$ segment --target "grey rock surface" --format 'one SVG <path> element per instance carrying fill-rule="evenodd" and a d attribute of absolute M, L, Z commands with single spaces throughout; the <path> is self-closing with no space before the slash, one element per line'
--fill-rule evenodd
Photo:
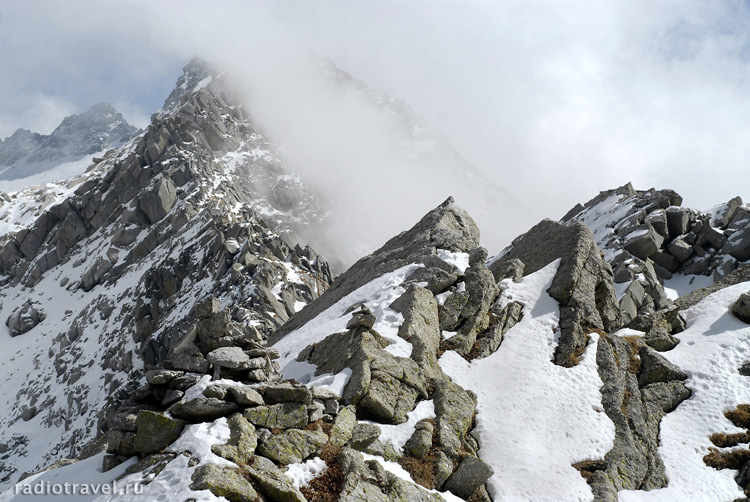
<path fill-rule="evenodd" d="M 237 410 L 237 405 L 234 403 L 223 401 L 216 398 L 196 398 L 189 400 L 176 403 L 169 408 L 169 411 L 174 417 L 195 423 L 204 422 L 209 422 L 230 414 Z"/>
<path fill-rule="evenodd" d="M 548 292 L 560 305 L 560 319 L 561 337 L 555 353 L 555 363 L 562 365 L 574 365 L 576 357 L 588 343 L 587 330 L 595 327 L 611 333 L 620 327 L 621 321 L 619 303 L 615 294 L 611 268 L 594 240 L 594 235 L 588 227 L 580 223 L 562 224 L 548 220 L 544 220 L 514 242 L 504 255 L 491 266 L 496 268 L 513 259 L 521 259 L 525 265 L 524 274 L 531 274 L 560 258 L 560 265 Z"/>
<path fill-rule="evenodd" d="M 494 470 L 488 464 L 477 458 L 472 456 L 466 456 L 461 461 L 455 471 L 447 481 L 445 485 L 445 489 L 462 498 L 467 499 L 476 491 L 494 474 Z"/>
<path fill-rule="evenodd" d="M 159 452 L 178 439 L 185 425 L 185 421 L 168 417 L 162 414 L 149 411 L 141 411 L 135 423 L 136 431 L 133 442 L 133 447 L 136 452 L 146 455 Z"/>
<path fill-rule="evenodd" d="M 296 429 L 288 429 L 281 433 L 273 436 L 261 444 L 257 450 L 260 454 L 277 462 L 286 465 L 303 461 L 309 457 L 328 441 L 328 437 L 325 433 L 318 431 L 311 431 Z"/>
<path fill-rule="evenodd" d="M 27 301 L 23 306 L 13 311 L 6 321 L 6 325 L 9 328 L 11 336 L 18 336 L 28 332 L 46 319 L 47 315 L 38 302 Z"/>
<path fill-rule="evenodd" d="M 349 368 L 352 374 L 343 391 L 344 402 L 356 405 L 358 415 L 375 419 L 388 423 L 401 423 L 407 420 L 407 413 L 412 410 L 418 396 L 426 397 L 426 382 L 419 365 L 412 359 L 394 356 L 383 350 L 389 343 L 375 332 L 360 327 L 346 332 L 333 334 L 313 346 L 308 347 L 300 353 L 298 359 L 308 361 L 317 366 L 316 374 L 330 373 L 335 374 Z"/>
<path fill-rule="evenodd" d="M 231 502 L 255 502 L 258 498 L 258 494 L 249 481 L 248 481 L 238 472 L 229 467 L 221 467 L 214 464 L 205 464 L 198 467 L 192 475 L 190 488 L 197 491 L 202 490 L 208 490 L 217 497 L 222 497 Z"/>

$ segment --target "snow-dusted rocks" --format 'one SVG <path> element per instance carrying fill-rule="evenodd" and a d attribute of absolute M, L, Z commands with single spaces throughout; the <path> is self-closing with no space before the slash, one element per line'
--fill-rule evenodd
<path fill-rule="evenodd" d="M 639 258 L 644 259 L 648 258 L 658 252 L 665 238 L 658 233 L 652 225 L 649 223 L 643 227 L 634 229 L 631 233 L 627 234 L 627 238 L 622 246 L 633 255 Z"/>
<path fill-rule="evenodd" d="M 250 482 L 245 479 L 240 473 L 233 469 L 228 467 L 222 467 L 212 464 L 206 464 L 197 468 L 192 475 L 190 489 L 197 491 L 208 490 L 217 497 L 221 497 L 234 502 L 253 502 L 258 500 L 259 495 Z"/>
<path fill-rule="evenodd" d="M 465 269 L 464 277 L 465 293 L 465 301 L 457 315 L 454 328 L 457 334 L 446 341 L 446 346 L 463 355 L 468 355 L 474 347 L 478 337 L 486 331 L 490 323 L 490 308 L 498 296 L 499 292 L 492 273 L 485 265 L 487 254 L 485 248 L 478 247 L 470 251 L 469 258 L 469 267 Z"/>
<path fill-rule="evenodd" d="M 703 213 L 680 207 L 682 198 L 671 190 L 636 191 L 629 185 L 602 194 L 567 214 L 565 223 L 541 222 L 488 264 L 475 221 L 450 198 L 334 281 L 329 266 L 313 249 L 294 243 L 295 230 L 324 218 L 325 211 L 297 177 L 285 172 L 283 162 L 233 95 L 227 78 L 194 61 L 147 130 L 119 149 L 96 156 L 70 181 L 1 197 L 0 225 L 12 231 L 0 238 L 0 311 L 15 337 L 6 336 L 1 355 L 11 382 L 0 389 L 8 413 L 0 414 L 0 483 L 10 484 L 54 461 L 80 476 L 93 463 L 109 472 L 96 475 L 146 483 L 147 494 L 129 501 L 173 499 L 300 501 L 337 494 L 342 501 L 459 500 L 659 500 L 660 494 L 677 494 L 669 500 L 702 500 L 715 487 L 729 501 L 740 493 L 732 472 L 712 470 L 733 449 L 750 456 L 739 442 L 729 447 L 726 437 L 747 438 L 723 419 L 748 409 L 746 298 L 750 264 L 744 264 L 750 210 L 737 198 Z M 392 99 L 359 90 L 411 124 L 409 114 Z M 736 462 L 742 487 L 750 484 L 749 468 Z M 14 156 L 35 138 L 20 133 Z M 70 462 L 101 451 L 93 461 Z"/>
<path fill-rule="evenodd" d="M 408 412 L 412 410 L 419 395 L 426 397 L 426 388 L 427 384 L 418 364 L 412 359 L 394 356 L 382 349 L 389 343 L 376 332 L 359 326 L 346 332 L 331 335 L 301 352 L 298 359 L 315 365 L 319 374 L 337 374 L 347 370 L 351 370 L 351 376 L 342 394 L 346 404 L 352 403 L 357 405 L 358 414 L 389 423 L 400 423 L 406 421 Z"/>
<path fill-rule="evenodd" d="M 248 342 L 262 338 L 323 291 L 332 279 L 326 260 L 292 240 L 293 227 L 324 218 L 315 197 L 285 167 L 266 138 L 257 133 L 227 83 L 218 78 L 207 85 L 183 90 L 178 106 L 155 118 L 145 131 L 119 148 L 61 169 L 74 178 L 43 187 L 29 187 L 1 199 L 0 226 L 5 233 L 0 241 L 1 316 L 5 321 L 31 297 L 41 305 L 47 318 L 12 344 L 7 344 L 1 358 L 15 382 L 0 389 L 0 396 L 14 410 L 0 415 L 0 444 L 14 445 L 12 455 L 0 463 L 0 487 L 63 457 L 75 457 L 100 432 L 105 431 L 117 405 L 135 389 L 140 398 L 161 409 L 180 401 L 184 392 L 212 367 L 196 343 L 185 340 L 196 323 L 195 301 L 214 296 L 223 298 L 231 324 L 224 322 L 199 342 L 235 345 L 238 337 Z M 169 357 L 171 370 L 186 373 L 157 385 L 139 388 L 144 370 L 159 369 Z M 264 368 L 241 371 L 258 381 L 267 380 L 273 372 L 273 352 L 247 355 L 251 360 L 264 356 Z M 294 193 L 291 205 L 277 210 L 271 196 L 279 182 Z M 204 133 L 204 121 L 222 121 L 225 137 L 221 144 Z M 237 250 L 228 251 L 225 241 L 235 241 Z M 37 430 L 36 441 L 28 438 L 28 430 Z M 246 343 L 242 350 L 254 349 Z"/>
<path fill-rule="evenodd" d="M 11 336 L 17 336 L 26 333 L 45 320 L 47 316 L 39 303 L 28 301 L 20 307 L 13 311 L 6 321 L 6 325 L 9 328 Z"/>
<path fill-rule="evenodd" d="M 341 299 L 347 294 L 375 279 L 411 263 L 434 260 L 438 249 L 467 253 L 479 245 L 479 231 L 476 224 L 466 212 L 455 204 L 454 199 L 450 198 L 423 217 L 413 228 L 393 238 L 378 250 L 358 261 L 337 278 L 336 285 L 328 290 L 315 302 L 296 315 L 280 329 L 276 331 L 270 341 L 274 343 L 292 331 L 302 326 Z"/>
<path fill-rule="evenodd" d="M 750 212 L 739 197 L 703 212 L 681 207 L 682 198 L 671 190 L 654 190 L 638 191 L 629 184 L 617 189 L 604 192 L 565 217 L 570 220 L 583 222 L 592 228 L 597 242 L 604 251 L 607 261 L 611 264 L 625 323 L 643 323 L 638 317 L 646 316 L 668 306 L 669 296 L 679 294 L 668 285 L 673 277 L 676 284 L 682 284 L 683 278 L 693 275 L 706 275 L 717 281 L 731 273 L 743 261 L 750 259 L 750 239 L 746 238 L 750 221 Z"/>
<path fill-rule="evenodd" d="M 623 490 L 650 490 L 666 486 L 667 478 L 663 462 L 658 452 L 659 438 L 659 423 L 664 414 L 673 409 L 691 394 L 682 384 L 673 380 L 684 380 L 686 376 L 648 348 L 635 348 L 640 342 L 636 337 L 628 340 L 616 335 L 608 335 L 600 339 L 597 351 L 598 372 L 604 384 L 602 388 L 602 403 L 605 411 L 614 424 L 616 429 L 613 447 L 605 456 L 601 467 L 593 472 L 590 483 L 596 500 L 617 500 L 617 492 Z"/>
<path fill-rule="evenodd" d="M 403 316 L 404 321 L 399 328 L 398 336 L 412 345 L 412 351 L 410 356 L 423 370 L 428 378 L 437 378 L 439 371 L 436 356 L 441 340 L 438 305 L 431 292 L 413 283 L 404 294 L 391 304 L 391 308 Z"/>
<path fill-rule="evenodd" d="M 146 215 L 150 223 L 155 223 L 164 218 L 169 212 L 177 199 L 175 186 L 169 178 L 163 178 L 158 181 L 153 189 L 144 193 L 138 199 L 138 206 Z"/>

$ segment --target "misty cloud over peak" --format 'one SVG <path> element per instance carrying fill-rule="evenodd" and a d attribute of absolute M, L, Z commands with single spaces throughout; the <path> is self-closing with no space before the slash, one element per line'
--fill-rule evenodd
<path fill-rule="evenodd" d="M 95 101 L 110 101 L 133 124 L 142 128 L 168 95 L 185 62 L 197 55 L 231 71 L 243 85 L 249 106 L 303 172 L 301 157 L 311 171 L 345 187 L 367 186 L 379 203 L 364 203 L 368 207 L 419 208 L 416 215 L 448 196 L 439 186 L 431 196 L 390 197 L 385 186 L 425 183 L 425 177 L 389 179 L 388 172 L 406 172 L 380 145 L 395 143 L 381 129 L 395 125 L 350 97 L 346 106 L 330 108 L 324 82 L 315 82 L 311 53 L 328 58 L 369 86 L 400 99 L 447 138 L 453 150 L 491 181 L 509 191 L 538 217 L 558 218 L 577 202 L 588 200 L 600 190 L 632 181 L 637 188 L 670 187 L 681 193 L 689 206 L 707 207 L 736 195 L 737 187 L 747 183 L 749 107 L 747 87 L 748 7 L 742 2 L 587 2 L 418 2 L 221 3 L 132 1 L 113 5 L 84 0 L 61 8 L 52 3 L 0 5 L 3 80 L 0 84 L 0 137 L 22 127 L 48 134 L 64 116 L 87 109 Z M 364 190 L 352 193 L 357 205 L 362 205 Z M 291 131 L 282 126 L 297 114 L 296 125 Z M 508 219 L 494 214 L 495 226 L 503 227 Z"/>

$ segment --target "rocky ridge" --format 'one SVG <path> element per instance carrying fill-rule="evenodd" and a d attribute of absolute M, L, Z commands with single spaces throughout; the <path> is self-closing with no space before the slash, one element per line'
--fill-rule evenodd
<path fill-rule="evenodd" d="M 574 367 L 596 333 L 596 369 L 601 380 L 602 409 L 616 427 L 612 447 L 606 455 L 573 464 L 590 486 L 594 501 L 616 501 L 621 490 L 658 490 L 670 484 L 659 446 L 661 420 L 692 396 L 688 375 L 662 354 L 674 349 L 686 324 L 677 302 L 644 311 L 628 323 L 609 260 L 615 244 L 601 251 L 596 242 L 597 229 L 580 222 L 541 222 L 491 261 L 479 242 L 479 230 L 470 216 L 449 198 L 416 224 L 352 266 L 305 308 L 268 330 L 232 315 L 232 307 L 213 297 L 195 307 L 195 320 L 146 374 L 146 384 L 133 391 L 107 423 L 105 470 L 129 461 L 120 479 L 150 484 L 181 461 L 191 468 L 191 490 L 235 500 L 326 500 L 334 492 L 337 500 L 490 500 L 503 494 L 488 486 L 495 472 L 481 448 L 483 434 L 476 429 L 477 395 L 448 379 L 439 362 L 445 351 L 453 351 L 470 362 L 503 351 L 504 336 L 527 314 L 523 301 L 507 295 L 508 287 L 556 261 L 557 271 L 546 293 L 559 304 L 558 344 L 551 364 Z M 181 438 L 196 426 L 227 429 L 226 439 L 209 445 L 214 457 L 200 457 Z M 318 465 L 317 474 L 301 485 L 291 473 L 301 465 Z M 742 282 L 743 265 L 712 289 Z M 739 319 L 745 314 L 747 301 L 740 297 L 733 308 Z M 393 474 L 397 464 L 409 477 Z M 336 375 L 346 375 L 343 384 L 336 384 Z"/>
<path fill-rule="evenodd" d="M 339 395 L 320 387 L 309 387 L 294 383 L 264 384 L 248 378 L 246 369 L 213 375 L 230 379 L 228 391 L 215 391 L 226 379 L 206 386 L 201 398 L 177 402 L 166 410 L 173 418 L 204 422 L 224 417 L 231 423 L 241 422 L 238 411 L 256 428 L 255 453 L 252 462 L 238 471 L 247 482 L 245 496 L 253 490 L 272 500 L 288 500 L 273 493 L 261 480 L 269 469 L 278 479 L 285 479 L 278 469 L 318 455 L 328 458 L 328 468 L 344 472 L 338 500 L 442 500 L 434 490 L 446 490 L 463 499 L 489 500 L 484 484 L 494 471 L 478 457 L 478 441 L 470 435 L 476 404 L 476 396 L 447 379 L 437 362 L 438 354 L 450 344 L 441 344 L 440 322 L 447 313 L 435 298 L 436 294 L 467 296 L 467 302 L 454 324 L 465 327 L 466 345 L 490 332 L 490 308 L 499 292 L 485 264 L 487 253 L 478 246 L 478 230 L 469 216 L 449 199 L 412 228 L 351 268 L 325 292 L 271 338 L 283 342 L 285 336 L 296 337 L 289 324 L 304 332 L 306 322 L 341 300 L 343 294 L 416 261 L 427 262 L 405 278 L 403 293 L 390 305 L 406 319 L 397 333 L 414 348 L 408 356 L 395 356 L 386 349 L 391 343 L 375 330 L 376 317 L 366 305 L 353 303 L 346 311 L 345 331 L 334 333 L 307 347 L 298 347 L 296 361 L 315 364 L 315 375 L 351 371 L 351 376 Z M 405 423 L 421 402 L 434 408 L 433 418 L 412 424 L 413 433 L 403 445 L 395 444 L 381 437 L 381 427 Z M 140 428 L 116 431 L 111 452 L 119 460 L 134 452 Z M 195 487 L 206 487 L 216 495 L 223 494 L 223 475 L 206 480 L 218 467 L 199 466 L 193 477 Z M 418 477 L 420 487 L 391 474 L 377 461 L 366 461 L 362 453 L 397 462 Z M 464 270 L 438 256 L 442 251 L 472 258 Z M 137 397 L 165 395 L 161 378 Z M 129 423 L 143 422 L 151 411 L 145 410 L 130 415 Z M 275 359 L 285 350 L 284 342 L 265 350 Z M 237 395 L 249 384 L 257 398 L 248 400 Z M 151 377 L 180 378 L 164 369 Z M 461 295 L 461 278 L 467 282 L 468 295 Z M 213 413 L 202 414 L 194 410 L 208 406 Z M 123 446 L 119 436 L 127 433 L 130 441 Z M 142 451 L 144 465 L 154 464 Z M 169 358 L 164 366 L 176 368 Z M 506 322 L 501 328 L 509 329 L 513 322 Z M 205 340 L 197 330 L 196 341 Z M 288 363 L 279 370 L 289 372 Z M 242 500 L 238 494 L 229 500 Z"/>
<path fill-rule="evenodd" d="M 604 411 L 616 426 L 612 450 L 604 457 L 574 465 L 590 483 L 595 500 L 617 500 L 620 490 L 651 490 L 666 487 L 669 481 L 658 449 L 660 420 L 692 395 L 684 381 L 689 377 L 657 352 L 671 349 L 684 321 L 675 308 L 652 313 L 649 332 L 625 336 L 618 333 L 624 321 L 616 293 L 612 269 L 595 242 L 595 234 L 583 223 L 542 222 L 517 240 L 497 258 L 487 262 L 487 252 L 479 246 L 479 231 L 470 217 L 449 199 L 412 227 L 354 265 L 321 296 L 276 331 L 270 339 L 281 360 L 280 373 L 292 376 L 296 364 L 312 364 L 315 370 L 301 380 L 313 382 L 317 376 L 348 374 L 346 384 L 335 398 L 336 405 L 324 403 L 308 408 L 307 425 L 302 418 L 293 428 L 295 400 L 282 404 L 283 416 L 261 414 L 285 425 L 273 436 L 258 436 L 257 443 L 274 445 L 257 448 L 252 466 L 238 470 L 250 489 L 278 501 L 258 483 L 256 469 L 281 467 L 325 456 L 328 469 L 345 474 L 338 500 L 400 500 L 401 492 L 395 488 L 379 460 L 365 464 L 355 451 L 400 463 L 419 486 L 471 500 L 490 500 L 490 493 L 484 485 L 495 472 L 482 458 L 481 436 L 473 431 L 477 402 L 473 393 L 450 381 L 437 362 L 443 351 L 456 351 L 468 360 L 489 356 L 502 348 L 503 335 L 524 315 L 522 304 L 502 297 L 508 281 L 518 281 L 558 259 L 558 271 L 547 293 L 560 304 L 560 338 L 554 361 L 563 366 L 575 365 L 594 331 L 599 339 L 596 354 Z M 404 317 L 396 335 L 409 343 L 409 352 L 395 350 L 393 337 L 377 332 L 385 312 L 373 303 L 377 316 L 367 303 L 345 303 L 376 280 L 394 274 L 402 278 L 397 298 L 387 306 Z M 372 424 L 403 424 L 426 402 L 434 408 L 434 418 L 411 424 L 411 436 L 404 444 L 392 443 Z M 342 329 L 303 347 L 294 343 L 317 329 L 320 319 L 341 308 Z M 288 457 L 276 450 L 293 436 L 294 449 L 307 442 L 301 433 L 318 416 L 323 434 L 305 452 Z M 337 430 L 341 415 L 323 411 L 335 409 L 350 411 L 352 430 L 369 434 L 363 442 L 356 433 L 340 442 Z M 198 467 L 195 484 L 220 494 L 222 476 L 203 481 L 203 472 L 215 472 L 219 467 Z M 240 405 L 228 394 L 220 398 L 231 404 L 221 414 L 231 420 Z M 429 494 L 413 486 L 409 500 L 431 499 Z M 242 412 L 257 421 L 253 406 L 268 406 L 259 399 Z M 274 385 L 254 384 L 259 394 L 276 393 Z M 320 392 L 315 385 L 300 392 Z M 306 491 L 313 501 L 320 494 Z M 204 396 L 217 394 L 211 389 Z"/>
<path fill-rule="evenodd" d="M 592 228 L 598 245 L 604 251 L 607 261 L 612 267 L 624 322 L 642 326 L 641 321 L 669 304 L 670 299 L 665 291 L 662 283 L 676 275 L 712 276 L 714 283 L 724 277 L 750 258 L 750 236 L 746 227 L 750 219 L 750 209 L 737 197 L 704 213 L 681 206 L 683 197 L 671 190 L 656 190 L 636 191 L 631 184 L 616 189 L 603 192 L 585 204 L 576 206 L 564 217 L 562 221 L 579 221 Z"/>

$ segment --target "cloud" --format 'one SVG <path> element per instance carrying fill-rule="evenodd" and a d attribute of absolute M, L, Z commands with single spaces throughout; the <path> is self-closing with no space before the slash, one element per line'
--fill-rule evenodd
<path fill-rule="evenodd" d="M 633 181 L 637 188 L 671 187 L 684 195 L 687 204 L 703 208 L 728 199 L 749 186 L 750 130 L 748 6 L 740 1 L 593 2 L 385 1 L 333 2 L 95 2 L 91 0 L 64 5 L 48 2 L 0 5 L 5 21 L 0 27 L 0 73 L 14 77 L 0 80 L 0 113 L 4 123 L 23 114 L 8 104 L 28 90 L 66 99 L 83 108 L 98 100 L 132 104 L 139 121 L 161 103 L 185 61 L 196 54 L 220 61 L 244 82 L 253 110 L 279 142 L 286 145 L 294 167 L 340 190 L 355 215 L 371 216 L 352 240 L 364 238 L 369 224 L 394 234 L 443 199 L 445 187 L 431 179 L 389 184 L 400 165 L 382 147 L 387 141 L 382 120 L 353 104 L 335 105 L 327 100 L 304 65 L 310 52 L 328 57 L 369 84 L 402 99 L 440 129 L 461 154 L 498 184 L 509 189 L 534 211 L 534 216 L 558 218 L 577 202 L 585 202 L 599 191 Z M 499 213 L 493 224 L 483 226 L 483 239 L 512 224 Z M 383 214 L 382 222 L 373 222 L 372 214 Z"/>
<path fill-rule="evenodd" d="M 48 135 L 59 125 L 63 118 L 75 112 L 77 108 L 75 104 L 63 97 L 34 92 L 18 97 L 21 98 L 13 103 L 13 113 L 0 115 L 0 140 L 12 134 L 16 129 L 22 128 Z"/>

